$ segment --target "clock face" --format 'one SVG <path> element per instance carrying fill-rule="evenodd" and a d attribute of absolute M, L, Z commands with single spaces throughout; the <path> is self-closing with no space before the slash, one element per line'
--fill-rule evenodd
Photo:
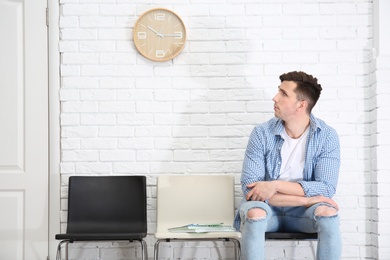
<path fill-rule="evenodd" d="M 184 47 L 186 36 L 186 30 L 184 24 L 178 15 L 168 9 L 158 8 L 156 9 L 152 9 L 146 12 L 139 17 L 134 26 L 133 33 L 134 44 L 138 51 L 145 57 L 153 61 L 166 61 L 172 59 L 180 53 Z"/>

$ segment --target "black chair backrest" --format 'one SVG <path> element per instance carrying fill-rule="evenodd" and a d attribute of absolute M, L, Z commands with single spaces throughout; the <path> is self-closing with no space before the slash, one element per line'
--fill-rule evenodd
<path fill-rule="evenodd" d="M 146 180 L 145 176 L 73 176 L 69 177 L 68 220 L 67 233 L 146 233 L 147 228 L 146 197 Z"/>

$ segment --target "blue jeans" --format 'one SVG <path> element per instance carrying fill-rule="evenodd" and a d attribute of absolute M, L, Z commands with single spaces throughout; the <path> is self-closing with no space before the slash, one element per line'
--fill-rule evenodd
<path fill-rule="evenodd" d="M 265 260 L 265 232 L 274 232 L 278 231 L 293 232 L 300 232 L 313 233 L 318 232 L 317 256 L 316 260 L 337 260 L 341 259 L 341 237 L 339 229 L 339 216 L 316 216 L 315 213 L 316 208 L 321 205 L 330 205 L 323 203 L 315 204 L 308 208 L 304 207 L 274 207 L 260 201 L 247 201 L 240 206 L 239 211 L 241 219 L 241 225 L 240 229 L 242 233 L 242 239 L 241 243 L 242 251 L 242 260 Z M 264 219 L 254 220 L 246 218 L 248 210 L 253 208 L 260 208 L 266 211 L 267 215 Z"/>

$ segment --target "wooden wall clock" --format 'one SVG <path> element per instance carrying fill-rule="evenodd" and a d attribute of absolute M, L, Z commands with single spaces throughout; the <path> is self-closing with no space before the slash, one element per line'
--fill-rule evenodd
<path fill-rule="evenodd" d="M 135 23 L 133 31 L 133 38 L 136 49 L 146 58 L 151 60 L 160 62 L 170 60 L 177 56 L 183 49 L 186 41 L 186 28 L 181 18 L 177 14 L 170 10 L 163 8 L 155 8 L 145 12 L 139 17 Z"/>

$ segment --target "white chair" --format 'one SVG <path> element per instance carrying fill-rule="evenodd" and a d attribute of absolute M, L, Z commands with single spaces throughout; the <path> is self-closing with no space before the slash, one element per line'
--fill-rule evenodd
<path fill-rule="evenodd" d="M 234 243 L 235 259 L 240 259 L 240 243 L 241 233 L 233 231 L 223 232 L 191 233 L 174 233 L 167 230 L 170 228 L 182 226 L 190 224 L 202 224 L 223 223 L 226 225 L 233 225 L 235 212 L 234 207 L 234 180 L 233 176 L 225 175 L 160 175 L 157 180 L 157 232 L 154 234 L 157 239 L 154 249 L 154 259 L 158 260 L 159 248 L 160 243 L 164 242 L 183 241 L 215 241 L 219 240 L 224 241 L 230 241 Z"/>

